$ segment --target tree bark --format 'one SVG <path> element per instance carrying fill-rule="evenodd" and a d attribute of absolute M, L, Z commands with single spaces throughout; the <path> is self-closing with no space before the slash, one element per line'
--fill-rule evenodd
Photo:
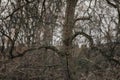
<path fill-rule="evenodd" d="M 63 47 L 62 48 L 64 49 L 62 49 L 65 55 L 66 56 L 62 57 L 62 62 L 63 60 L 62 65 L 63 63 L 64 76 L 64 80 L 73 80 L 72 71 L 70 70 L 74 70 L 72 66 L 72 58 L 71 51 L 70 51 L 72 47 L 72 42 L 68 39 L 70 39 L 73 33 L 73 30 L 72 32 L 74 25 L 74 18 L 75 8 L 78 0 L 67 0 L 66 3 L 67 7 L 66 5 L 65 18 L 63 29 L 63 36 L 62 34 L 63 38 Z"/>

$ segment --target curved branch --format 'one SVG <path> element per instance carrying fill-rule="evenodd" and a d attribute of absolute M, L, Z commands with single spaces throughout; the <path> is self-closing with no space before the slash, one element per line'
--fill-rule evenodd
<path fill-rule="evenodd" d="M 71 37 L 70 42 L 74 41 L 72 40 L 79 35 L 81 35 L 85 37 L 89 40 L 91 48 L 92 46 L 93 48 L 93 43 L 94 45 L 92 37 L 89 35 L 83 32 L 77 32 Z"/>
<path fill-rule="evenodd" d="M 94 45 L 93 40 L 91 36 L 83 32 L 77 32 L 71 37 L 70 41 L 72 42 L 74 38 L 78 36 L 79 35 L 81 35 L 85 37 L 90 41 L 90 45 L 92 49 L 97 50 L 103 55 L 101 56 L 104 56 L 107 60 L 112 61 L 119 65 L 120 65 L 120 61 L 117 60 L 112 57 L 109 56 L 104 53 L 107 53 L 95 46 Z M 117 42 L 116 44 L 118 44 Z"/>
<path fill-rule="evenodd" d="M 31 51 L 38 50 L 45 48 L 45 49 L 49 49 L 57 53 L 58 53 L 58 55 L 62 56 L 63 55 L 61 51 L 59 50 L 54 46 L 43 46 L 45 45 L 41 46 L 37 48 L 31 48 L 26 50 L 21 53 L 17 53 L 19 54 L 13 56 L 12 59 L 17 57 L 21 57 L 25 55 L 26 53 Z"/>

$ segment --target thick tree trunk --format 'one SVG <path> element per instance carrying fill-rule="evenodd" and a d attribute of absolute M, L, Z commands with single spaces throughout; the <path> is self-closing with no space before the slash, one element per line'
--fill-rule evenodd
<path fill-rule="evenodd" d="M 63 64 L 64 68 L 63 66 L 64 70 L 64 79 L 67 80 L 73 80 L 72 71 L 71 73 L 72 68 L 71 64 L 72 66 L 71 62 L 72 63 L 71 49 L 72 47 L 72 43 L 73 42 L 69 41 L 69 39 L 72 35 L 74 33 L 72 33 L 74 25 L 74 19 L 75 7 L 77 3 L 78 0 L 68 0 L 66 1 L 67 7 L 66 5 L 65 19 L 63 29 L 63 48 L 62 46 L 63 50 L 64 54 L 65 52 L 65 57 L 64 55 L 62 62 L 63 60 Z"/>

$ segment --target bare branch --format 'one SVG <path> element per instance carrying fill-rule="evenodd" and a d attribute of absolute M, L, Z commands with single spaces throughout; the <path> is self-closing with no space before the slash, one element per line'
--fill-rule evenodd
<path fill-rule="evenodd" d="M 10 14 L 4 18 L 2 19 L 6 19 L 13 15 L 14 15 L 14 13 L 18 11 L 27 5 L 30 5 L 28 4 L 35 2 L 33 1 L 35 0 L 31 1 L 23 5 L 16 9 Z"/>
<path fill-rule="evenodd" d="M 108 0 L 106 0 L 108 4 L 115 8 L 117 8 L 117 6 Z"/>
<path fill-rule="evenodd" d="M 74 41 L 72 40 L 79 35 L 81 35 L 87 38 L 90 42 L 90 46 L 92 47 L 94 43 L 93 44 L 93 40 L 91 36 L 83 32 L 77 32 L 71 37 L 70 42 Z"/>
<path fill-rule="evenodd" d="M 26 53 L 31 51 L 38 50 L 45 48 L 45 49 L 49 49 L 57 53 L 59 54 L 57 55 L 63 56 L 62 52 L 59 50 L 54 46 L 43 46 L 45 45 L 41 46 L 37 48 L 31 48 L 26 50 L 21 53 L 17 53 L 19 54 L 13 56 L 12 59 L 17 57 L 21 57 L 25 55 Z"/>
<path fill-rule="evenodd" d="M 91 17 L 81 17 L 76 19 L 75 19 L 74 23 L 75 23 L 80 20 L 90 20 Z"/>
<path fill-rule="evenodd" d="M 12 43 L 13 41 L 11 38 L 11 37 L 4 33 L 4 31 L 0 31 L 1 34 L 2 32 L 2 35 L 6 36 Z"/>
<path fill-rule="evenodd" d="M 116 64 L 120 65 L 120 61 L 113 58 L 113 55 L 112 57 L 108 55 L 104 54 L 106 53 L 106 51 L 102 51 L 104 50 L 97 48 L 99 47 L 93 46 L 95 47 L 91 49 L 98 50 L 101 54 L 101 55 L 107 59 L 107 60 L 111 62 L 111 61 L 116 63 Z"/>

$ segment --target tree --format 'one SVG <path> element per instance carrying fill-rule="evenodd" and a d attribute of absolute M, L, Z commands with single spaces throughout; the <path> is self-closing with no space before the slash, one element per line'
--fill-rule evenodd
<path fill-rule="evenodd" d="M 97 73 L 100 71 L 104 71 L 104 69 L 107 73 L 107 69 L 102 66 L 101 67 L 102 63 L 111 64 L 115 63 L 116 65 L 120 65 L 119 58 L 116 50 L 119 49 L 119 27 L 120 23 L 119 16 L 119 1 L 117 0 L 110 1 L 108 0 L 89 0 L 91 1 L 83 0 L 30 0 L 7 0 L 3 5 L 1 1 L 0 0 L 1 6 L 0 17 L 0 37 L 2 45 L 1 49 L 1 53 L 4 54 L 6 49 L 5 46 L 6 42 L 6 38 L 8 41 L 7 46 L 10 59 L 15 60 L 22 57 L 22 58 L 28 54 L 25 53 L 29 53 L 28 55 L 36 53 L 41 53 L 40 58 L 40 63 L 38 64 L 43 64 L 44 68 L 42 73 L 42 77 L 39 79 L 48 79 L 48 78 L 53 76 L 54 75 L 50 75 L 49 77 L 44 78 L 46 67 L 50 69 L 54 67 L 54 68 L 58 66 L 63 71 L 59 71 L 62 73 L 61 78 L 64 80 L 79 80 L 78 75 L 81 75 L 81 79 L 83 76 L 87 78 L 91 74 L 99 76 Z M 15 48 L 17 48 L 22 44 L 26 47 L 28 47 L 23 51 L 19 52 L 15 52 Z M 80 67 L 81 66 L 85 66 L 86 71 L 85 71 L 81 73 L 79 69 Z M 53 63 L 58 61 L 53 61 L 52 63 L 52 59 L 59 60 L 57 65 Z M 56 42 L 54 40 L 58 41 L 61 43 L 52 44 Z M 75 57 L 74 58 L 73 53 L 75 55 L 81 55 Z M 83 46 L 80 48 L 81 45 L 86 45 L 83 49 Z M 76 44 L 78 49 L 75 49 L 75 45 Z M 114 67 L 109 66 L 110 69 Z M 99 66 L 98 62 L 101 63 Z M 93 71 L 93 73 L 91 69 L 95 70 Z M 74 50 L 78 50 L 78 52 L 76 51 Z M 32 55 L 33 57 L 36 55 Z M 58 75 L 56 75 L 57 79 Z M 7 58 L 7 55 L 3 55 L 6 56 Z M 82 59 L 81 57 L 82 54 Z M 53 80 L 56 78 L 52 79 Z"/>

